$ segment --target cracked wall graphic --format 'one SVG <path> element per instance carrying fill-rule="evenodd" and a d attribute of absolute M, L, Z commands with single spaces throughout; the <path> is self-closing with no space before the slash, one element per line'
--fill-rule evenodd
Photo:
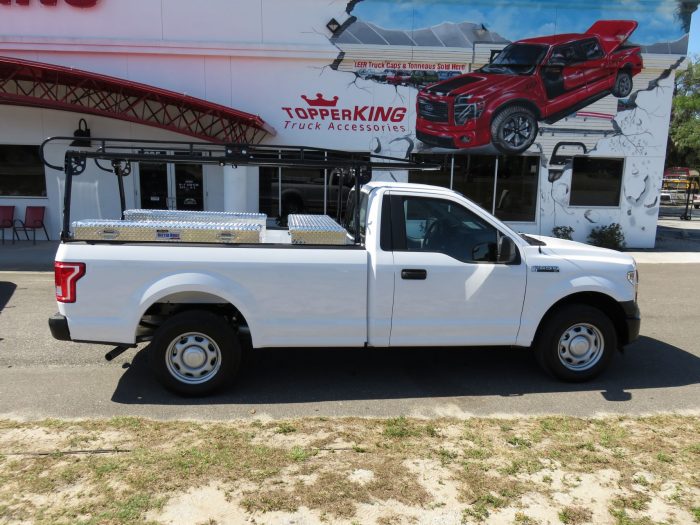
<path fill-rule="evenodd" d="M 540 195 L 540 208 L 543 232 L 556 226 L 565 225 L 587 233 L 591 228 L 616 222 L 622 225 L 630 246 L 651 247 L 654 239 L 659 209 L 659 194 L 662 183 L 674 73 L 683 62 L 683 57 L 675 58 L 669 57 L 671 63 L 644 86 L 633 92 L 629 98 L 629 103 L 609 122 L 612 132 L 597 140 L 588 154 L 604 157 L 625 158 L 619 207 L 581 209 L 577 208 L 567 209 L 566 204 L 571 187 L 572 167 L 571 162 L 567 163 L 556 181 L 543 185 Z"/>
<path fill-rule="evenodd" d="M 651 247 L 654 242 L 674 78 L 687 50 L 687 30 L 662 0 L 649 0 L 642 10 L 599 0 L 555 10 L 545 2 L 481 2 L 478 9 L 465 5 L 458 9 L 451 1 L 336 0 L 328 4 L 311 31 L 327 43 L 328 60 L 308 66 L 307 82 L 295 82 L 296 90 L 285 95 L 276 127 L 290 142 L 363 151 L 402 157 L 416 153 L 449 156 L 539 155 L 539 171 L 535 174 L 532 222 L 510 222 L 519 231 L 550 236 L 553 226 L 572 226 L 575 240 L 585 240 L 592 227 L 618 222 L 623 226 L 629 247 Z M 618 205 L 574 206 L 577 188 L 571 183 L 574 156 L 623 158 Z M 515 199 L 530 198 L 511 184 L 494 198 L 479 201 L 506 206 Z M 409 181 L 407 173 L 395 172 L 384 176 L 389 180 Z M 325 30 L 325 20 L 335 20 L 334 31 Z M 697 1 L 685 6 L 694 11 Z"/>

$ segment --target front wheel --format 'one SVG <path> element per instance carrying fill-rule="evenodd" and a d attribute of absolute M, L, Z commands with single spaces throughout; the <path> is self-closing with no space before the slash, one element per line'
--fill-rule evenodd
<path fill-rule="evenodd" d="M 548 372 L 560 379 L 572 382 L 579 382 L 592 379 L 606 368 L 617 345 L 617 334 L 611 319 L 599 309 L 583 304 L 565 305 L 544 321 L 535 342 L 535 352 L 540 365 Z"/>
<path fill-rule="evenodd" d="M 538 125 L 536 117 L 533 111 L 524 106 L 514 105 L 501 110 L 493 119 L 491 125 L 491 135 L 494 146 L 504 154 L 518 154 L 523 152 L 531 146 L 537 135 L 538 129 Z"/>
<path fill-rule="evenodd" d="M 241 347 L 236 334 L 231 326 L 223 317 L 207 311 L 194 310 L 176 314 L 163 323 L 155 333 L 149 349 L 149 359 L 152 370 L 160 382 L 167 388 L 182 395 L 191 396 L 205 395 L 221 387 L 237 373 L 241 362 Z"/>

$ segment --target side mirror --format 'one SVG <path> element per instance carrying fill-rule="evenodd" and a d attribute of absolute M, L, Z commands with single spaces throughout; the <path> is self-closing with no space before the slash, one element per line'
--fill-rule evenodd
<path fill-rule="evenodd" d="M 519 253 L 517 247 L 515 243 L 510 237 L 504 235 L 500 237 L 498 246 L 498 250 L 497 263 L 503 263 L 508 264 L 516 262 L 518 258 Z"/>

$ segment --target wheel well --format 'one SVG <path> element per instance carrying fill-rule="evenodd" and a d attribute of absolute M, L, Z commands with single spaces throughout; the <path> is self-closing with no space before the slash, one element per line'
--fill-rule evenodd
<path fill-rule="evenodd" d="M 222 316 L 240 333 L 249 336 L 250 332 L 248 322 L 239 310 L 235 306 L 212 294 L 197 292 L 190 293 L 178 293 L 167 296 L 152 304 L 141 317 L 137 330 L 137 341 L 146 341 L 151 339 L 156 329 L 171 316 L 189 310 L 202 310 L 211 312 Z"/>
<path fill-rule="evenodd" d="M 616 300 L 609 296 L 602 293 L 594 292 L 580 292 L 568 296 L 560 300 L 550 307 L 543 317 L 539 325 L 535 338 L 536 339 L 545 323 L 559 308 L 565 305 L 576 304 L 584 304 L 598 309 L 607 315 L 612 321 L 616 331 L 618 340 L 618 345 L 621 347 L 629 342 L 626 324 L 626 318 L 625 313 L 622 307 Z"/>
<path fill-rule="evenodd" d="M 492 116 L 491 121 L 499 114 L 503 111 L 513 106 L 520 106 L 525 107 L 533 112 L 538 122 L 541 118 L 540 111 L 536 104 L 529 100 L 525 99 L 516 99 L 507 102 L 506 104 L 499 106 L 497 110 L 495 110 Z"/>
<path fill-rule="evenodd" d="M 626 63 L 621 69 L 621 71 L 625 71 L 626 72 L 631 73 L 633 67 L 631 63 Z"/>

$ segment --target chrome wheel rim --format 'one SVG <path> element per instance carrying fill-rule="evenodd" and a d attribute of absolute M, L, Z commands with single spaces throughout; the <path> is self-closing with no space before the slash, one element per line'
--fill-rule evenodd
<path fill-rule="evenodd" d="M 165 356 L 166 365 L 169 373 L 180 382 L 191 385 L 205 383 L 215 376 L 221 367 L 221 350 L 214 340 L 204 334 L 196 332 L 188 332 L 177 337 L 169 344 Z"/>
<path fill-rule="evenodd" d="M 618 93 L 626 95 L 631 89 L 631 81 L 630 77 L 626 75 L 622 75 L 619 80 L 618 85 Z"/>
<path fill-rule="evenodd" d="M 514 115 L 505 122 L 503 126 L 502 138 L 504 142 L 516 148 L 518 148 L 525 144 L 531 138 L 534 125 L 528 117 L 520 115 Z"/>
<path fill-rule="evenodd" d="M 604 349 L 604 339 L 599 329 L 591 324 L 585 323 L 578 323 L 565 330 L 560 338 L 557 351 L 559 359 L 563 366 L 572 371 L 584 371 L 589 369 L 596 365 L 602 357 Z"/>

